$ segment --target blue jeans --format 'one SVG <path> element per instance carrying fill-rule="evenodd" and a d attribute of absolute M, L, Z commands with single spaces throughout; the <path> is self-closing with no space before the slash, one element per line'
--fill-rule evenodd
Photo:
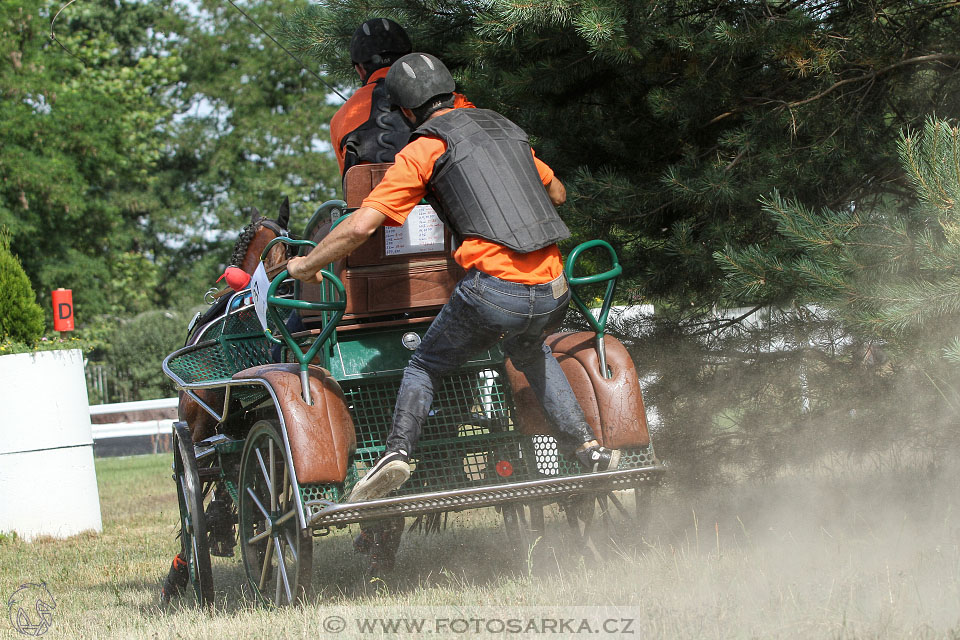
<path fill-rule="evenodd" d="M 559 364 L 544 341 L 547 332 L 560 324 L 566 312 L 570 295 L 564 276 L 550 284 L 526 285 L 507 281 L 471 269 L 455 288 L 451 296 L 429 328 L 405 369 L 399 391 L 391 430 L 386 443 L 386 451 L 414 451 L 433 399 L 434 390 L 443 375 L 455 370 L 477 354 L 502 341 L 503 350 L 516 368 L 524 373 L 547 417 L 556 429 L 563 449 L 572 449 L 595 438 Z"/>

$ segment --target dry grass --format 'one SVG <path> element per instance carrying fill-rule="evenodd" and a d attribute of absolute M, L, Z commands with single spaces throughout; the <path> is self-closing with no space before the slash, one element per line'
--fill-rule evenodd
<path fill-rule="evenodd" d="M 630 618 L 634 638 L 957 638 L 960 634 L 960 519 L 957 514 L 957 470 L 903 465 L 831 467 L 805 479 L 800 471 L 762 485 L 739 484 L 685 497 L 668 486 L 658 493 L 642 529 L 627 521 L 617 525 L 617 542 L 600 562 L 581 556 L 555 507 L 548 509 L 548 535 L 533 548 L 530 564 L 512 563 L 496 513 L 491 510 L 451 514 L 446 531 L 432 535 L 407 534 L 394 575 L 373 583 L 363 576 L 363 559 L 350 550 L 351 529 L 317 540 L 313 551 L 316 601 L 297 609 L 276 611 L 254 606 L 245 598 L 239 560 L 214 559 L 219 598 L 214 611 L 196 610 L 188 598 L 164 615 L 154 607 L 159 585 L 177 545 L 174 539 L 177 508 L 167 455 L 97 460 L 105 532 L 28 544 L 10 537 L 0 538 L 0 596 L 4 599 L 22 583 L 45 580 L 58 605 L 47 638 L 314 638 L 323 634 L 330 616 L 343 616 L 349 627 L 336 637 L 359 637 L 356 620 L 387 616 L 439 618 L 467 617 L 537 619 L 544 617 Z M 0 638 L 22 638 L 0 618 Z"/>

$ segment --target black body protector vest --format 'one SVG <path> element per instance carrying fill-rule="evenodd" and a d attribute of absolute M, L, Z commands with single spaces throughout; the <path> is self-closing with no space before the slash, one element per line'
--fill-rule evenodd
<path fill-rule="evenodd" d="M 344 153 L 344 162 L 343 175 L 351 167 L 357 164 L 393 162 L 397 152 L 407 144 L 412 127 L 399 110 L 392 110 L 390 102 L 387 98 L 383 78 L 374 81 L 376 85 L 372 93 L 370 115 L 367 121 L 346 135 L 341 141 L 340 146 Z"/>
<path fill-rule="evenodd" d="M 507 247 L 517 252 L 528 253 L 569 237 L 570 233 L 549 198 L 534 163 L 527 136 L 518 126 L 498 113 L 485 109 L 459 108 L 429 120 L 415 131 L 412 138 L 428 135 L 443 139 L 447 145 L 447 151 L 436 161 L 434 171 L 428 185 L 428 199 L 441 218 L 460 240 L 468 236 L 478 237 Z"/>

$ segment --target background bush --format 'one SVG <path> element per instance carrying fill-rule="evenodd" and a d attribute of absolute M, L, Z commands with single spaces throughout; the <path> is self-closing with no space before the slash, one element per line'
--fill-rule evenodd
<path fill-rule="evenodd" d="M 27 343 L 36 342 L 44 332 L 43 311 L 36 301 L 36 297 L 29 280 L 18 259 L 11 251 L 8 232 L 0 229 L 0 293 L 0 338 Z"/>
<path fill-rule="evenodd" d="M 104 362 L 116 372 L 114 383 L 117 392 L 128 400 L 142 400 L 171 397 L 177 395 L 174 386 L 162 372 L 161 363 L 164 357 L 184 344 L 188 319 L 184 313 L 166 310 L 158 310 L 143 313 L 121 324 L 104 347 Z"/>

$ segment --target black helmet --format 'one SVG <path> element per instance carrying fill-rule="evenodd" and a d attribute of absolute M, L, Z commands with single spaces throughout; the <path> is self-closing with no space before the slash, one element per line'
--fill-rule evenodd
<path fill-rule="evenodd" d="M 385 84 L 389 98 L 393 104 L 410 109 L 419 107 L 435 96 L 452 93 L 455 88 L 455 81 L 443 63 L 437 57 L 424 53 L 410 53 L 394 62 L 386 76 Z"/>
<path fill-rule="evenodd" d="M 361 64 L 367 63 L 380 64 L 382 56 L 395 55 L 402 55 L 410 52 L 412 48 L 411 41 L 402 27 L 394 21 L 383 18 L 376 18 L 365 21 L 358 27 L 352 37 L 350 44 L 350 52 L 352 63 Z"/>

